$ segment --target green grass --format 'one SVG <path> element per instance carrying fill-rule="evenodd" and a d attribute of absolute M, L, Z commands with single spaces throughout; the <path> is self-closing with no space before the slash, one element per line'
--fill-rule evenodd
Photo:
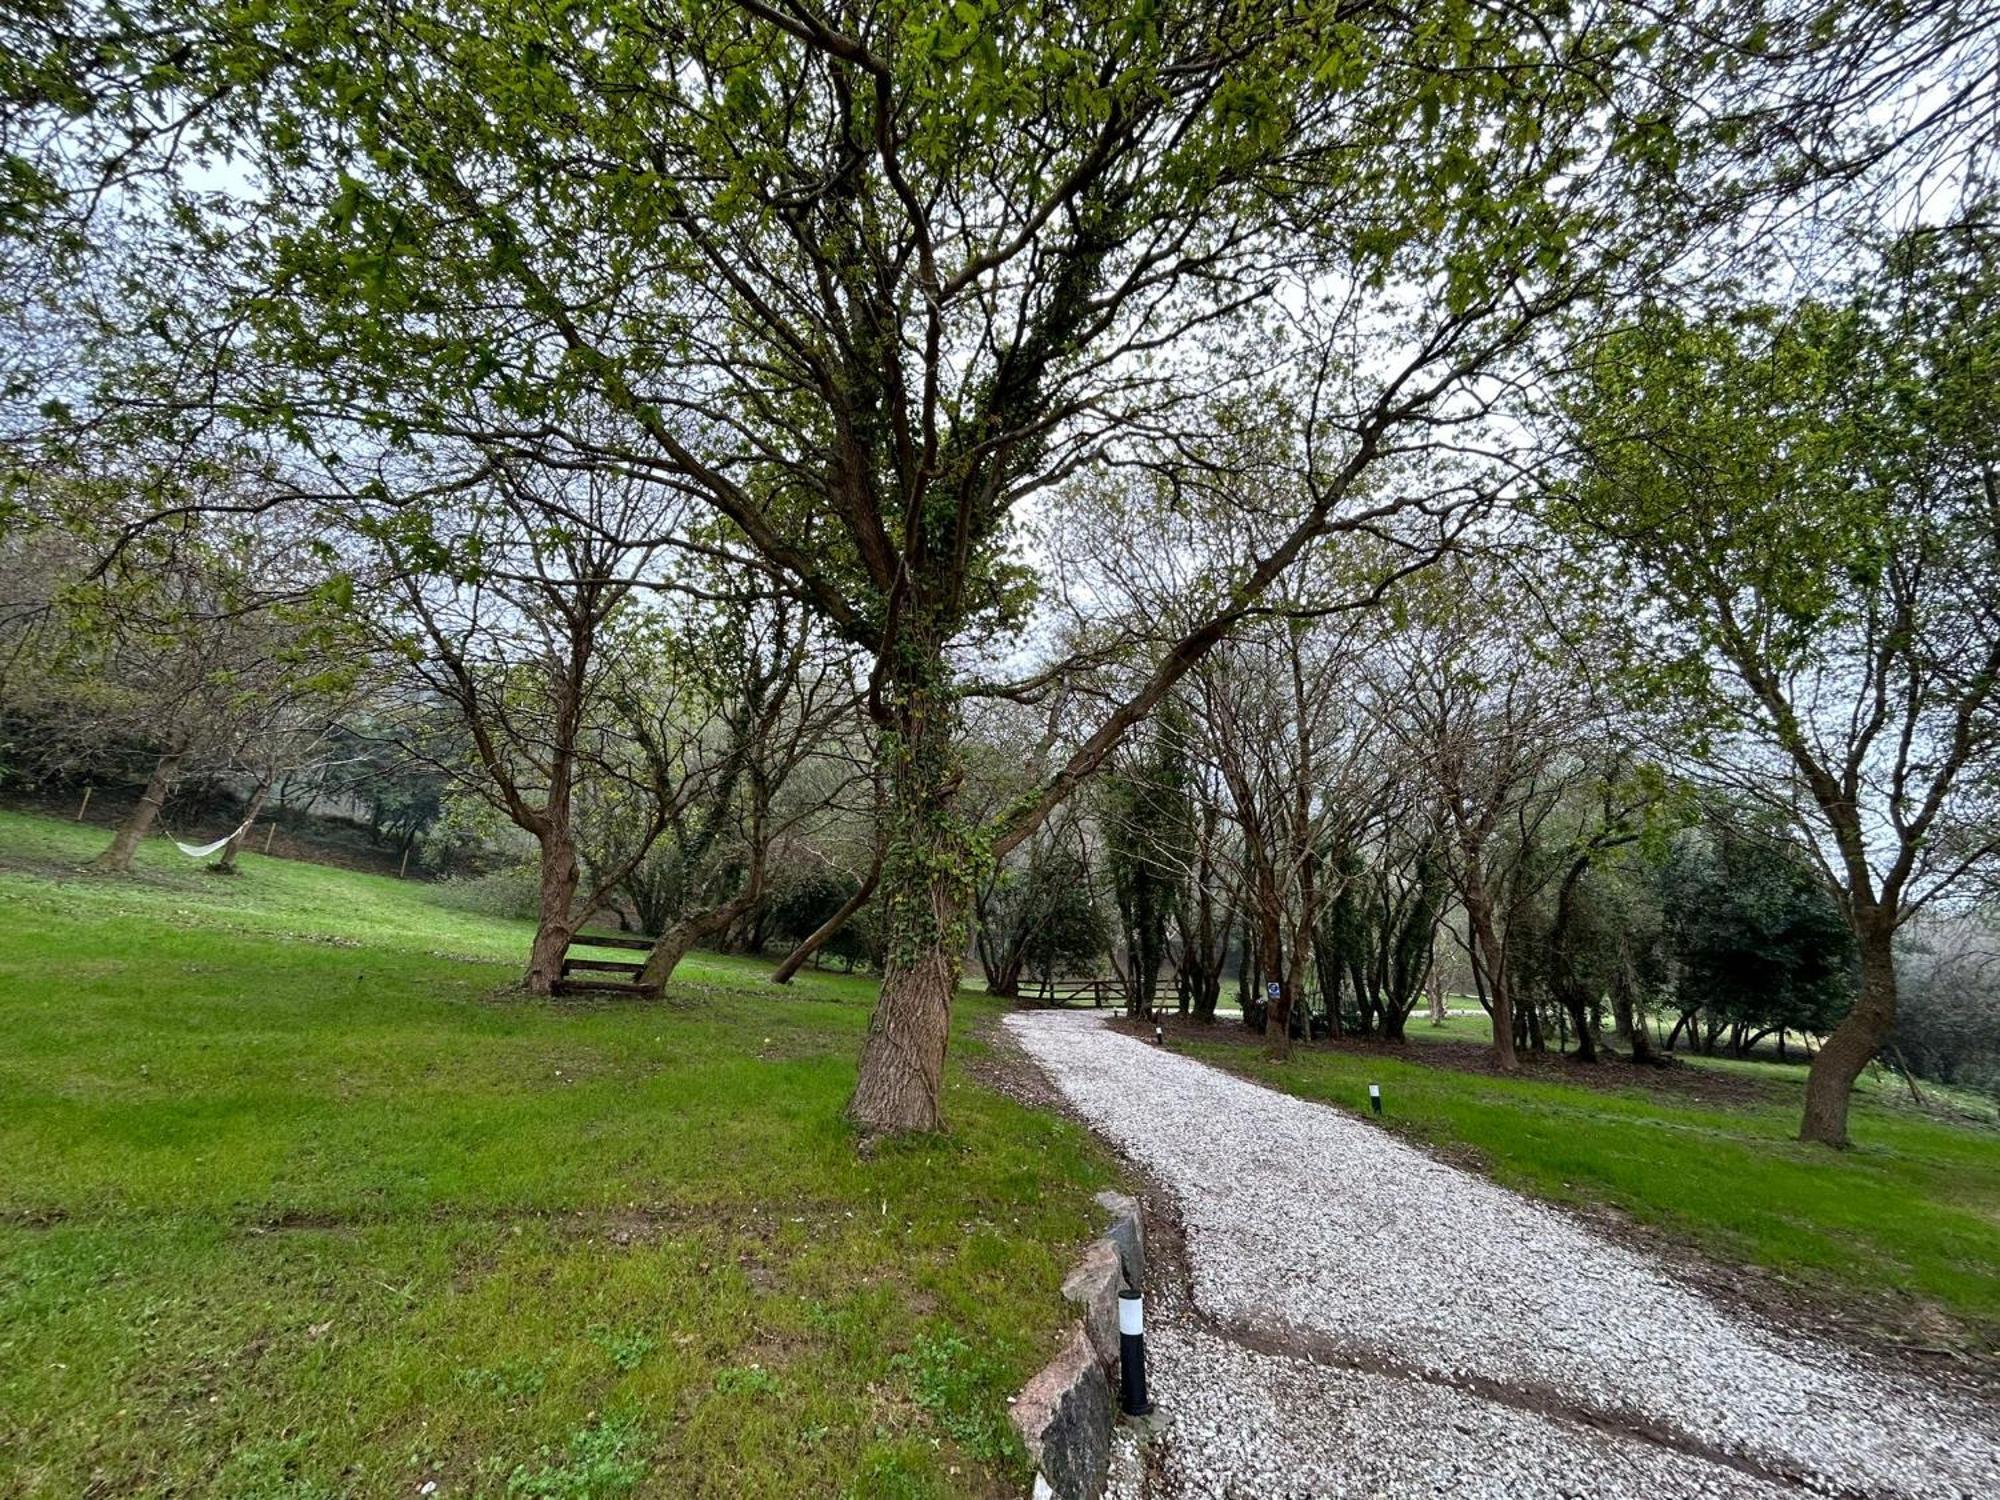
<path fill-rule="evenodd" d="M 862 1160 L 840 1118 L 873 991 L 865 980 L 811 975 L 778 992 L 755 963 L 695 955 L 667 1003 L 547 1004 L 503 994 L 527 929 L 435 906 L 425 886 L 247 855 L 239 879 L 211 876 L 155 841 L 132 880 L 75 874 L 103 832 L 0 813 L 0 1450 L 0 1492 L 11 1495 L 408 1496 L 433 1479 L 439 1496 L 932 1496 L 1010 1492 L 1024 1465 L 1004 1420 L 1005 1398 L 1047 1354 L 1065 1317 L 1058 1284 L 1111 1170 L 1082 1132 L 975 1084 L 960 1067 L 994 1002 L 965 997 L 948 1088 L 949 1135 L 898 1143 Z"/>
<path fill-rule="evenodd" d="M 1700 1068 L 1761 1080 L 1781 1089 L 1801 1086 L 1807 1061 L 1794 1038 L 1790 1061 L 1777 1061 L 1771 1042 L 1751 1057 L 1705 1056 L 1691 1050 L 1679 1050 L 1674 1055 L 1681 1061 Z M 1448 1016 L 1442 1024 L 1433 1025 L 1421 1008 L 1407 1020 L 1407 1040 L 1422 1043 L 1442 1041 L 1490 1045 L 1492 1033 L 1490 1018 L 1482 1014 Z M 1969 1121 L 2000 1125 L 2000 1107 L 1993 1098 L 1967 1089 L 1920 1081 L 1919 1088 L 1926 1107 L 1965 1117 Z M 1896 1074 L 1873 1067 L 1856 1082 L 1856 1097 L 1899 1111 L 1909 1098 L 1908 1087 Z M 1476 1004 L 1468 999 L 1453 999 L 1454 1008 Z"/>
<path fill-rule="evenodd" d="M 1187 1050 L 1289 1092 L 1366 1113 L 1368 1083 L 1382 1084 L 1390 1127 L 1437 1147 L 1472 1151 L 1498 1181 L 1561 1203 L 1609 1204 L 1725 1260 L 1781 1273 L 1829 1300 L 1860 1292 L 1878 1320 L 1941 1310 L 1957 1325 L 1948 1335 L 1988 1351 L 2000 1343 L 2000 1133 L 1982 1125 L 1948 1123 L 1898 1108 L 1888 1087 L 1874 1086 L 1856 1101 L 1853 1151 L 1838 1154 L 1796 1143 L 1803 1071 L 1749 1063 L 1766 1085 L 1740 1107 L 1705 1102 L 1655 1089 L 1614 1089 L 1480 1074 L 1422 1062 L 1439 1055 L 1413 1044 L 1410 1062 L 1377 1051 L 1299 1050 L 1283 1064 L 1231 1042 L 1192 1043 Z M 1413 1017 L 1411 1037 L 1430 1028 Z"/>

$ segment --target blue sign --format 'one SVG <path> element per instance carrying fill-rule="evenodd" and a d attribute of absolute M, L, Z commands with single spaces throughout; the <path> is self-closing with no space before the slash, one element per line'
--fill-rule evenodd
<path fill-rule="evenodd" d="M 1270 981 L 1267 985 L 1267 996 L 1270 1001 L 1275 1002 L 1281 998 L 1281 984 L 1277 981 Z"/>

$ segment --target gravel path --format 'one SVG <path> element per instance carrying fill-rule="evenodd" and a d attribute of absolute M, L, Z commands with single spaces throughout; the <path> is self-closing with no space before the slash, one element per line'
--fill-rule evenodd
<path fill-rule="evenodd" d="M 1596 1235 L 1563 1215 L 1426 1156 L 1364 1120 L 1277 1093 L 1104 1027 L 1097 1016 L 1021 1011 L 1005 1023 L 1082 1116 L 1175 1194 L 1184 1227 L 1192 1304 L 1149 1308 L 1149 1340 L 1164 1431 L 1144 1454 L 1124 1443 L 1113 1493 L 1122 1496 L 1633 1496 L 1651 1500 L 1822 1494 L 1931 1500 L 2000 1498 L 2000 1424 L 1993 1411 L 1728 1311 L 1669 1279 L 1658 1261 Z"/>

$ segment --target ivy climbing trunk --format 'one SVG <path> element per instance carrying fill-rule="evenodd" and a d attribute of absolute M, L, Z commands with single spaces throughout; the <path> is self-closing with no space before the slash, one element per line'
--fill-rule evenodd
<path fill-rule="evenodd" d="M 941 1094 L 952 1003 L 961 974 L 978 859 L 957 805 L 961 775 L 955 746 L 956 710 L 940 652 L 934 654 L 897 685 L 881 743 L 888 823 L 879 890 L 885 943 L 882 985 L 863 1047 L 856 1087 L 848 1108 L 849 1118 L 868 1134 L 936 1130 L 941 1123 Z"/>
<path fill-rule="evenodd" d="M 139 800 L 118 828 L 111 844 L 92 864 L 94 870 L 110 873 L 130 873 L 138 845 L 151 829 L 181 764 L 183 752 L 176 747 L 160 755 Z"/>

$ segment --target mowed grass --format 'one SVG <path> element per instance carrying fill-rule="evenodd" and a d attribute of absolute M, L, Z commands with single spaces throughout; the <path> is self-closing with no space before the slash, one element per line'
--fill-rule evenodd
<path fill-rule="evenodd" d="M 1745 1263 L 1784 1275 L 1828 1308 L 1858 1293 L 1876 1327 L 1896 1325 L 1919 1342 L 1948 1341 L 1990 1354 L 2000 1351 L 2000 1132 L 1985 1124 L 1941 1121 L 1898 1106 L 1902 1084 L 1876 1081 L 1858 1095 L 1852 1122 L 1855 1149 L 1839 1154 L 1795 1142 L 1804 1071 L 1763 1064 L 1736 1064 L 1762 1081 L 1743 1105 L 1713 1104 L 1658 1088 L 1605 1088 L 1539 1079 L 1506 1078 L 1435 1065 L 1441 1054 L 1416 1040 L 1428 1024 L 1413 1016 L 1408 1061 L 1383 1050 L 1300 1049 L 1284 1064 L 1230 1042 L 1191 1043 L 1186 1050 L 1294 1094 L 1367 1114 L 1367 1085 L 1382 1084 L 1386 1126 L 1453 1153 L 1469 1151 L 1497 1181 L 1559 1203 L 1608 1204 L 1728 1262 Z M 1490 1037 L 1482 1016 L 1476 1022 L 1459 1040 Z"/>
<path fill-rule="evenodd" d="M 76 875 L 103 831 L 0 814 L 0 1494 L 46 1496 L 916 1497 L 1018 1493 L 1026 1468 L 1005 1419 L 1006 1398 L 1048 1354 L 1064 1321 L 1059 1279 L 1097 1220 L 1089 1196 L 1112 1179 L 1106 1159 L 1079 1130 L 979 1086 L 963 1070 L 992 1001 L 964 998 L 948 1091 L 949 1134 L 895 1144 L 864 1160 L 840 1117 L 873 993 L 867 981 L 811 975 L 780 991 L 751 963 L 695 956 L 665 1003 L 540 1003 L 506 994 L 527 929 L 439 908 L 420 884 L 247 856 L 239 879 L 216 878 L 154 841 L 133 880 Z"/>

